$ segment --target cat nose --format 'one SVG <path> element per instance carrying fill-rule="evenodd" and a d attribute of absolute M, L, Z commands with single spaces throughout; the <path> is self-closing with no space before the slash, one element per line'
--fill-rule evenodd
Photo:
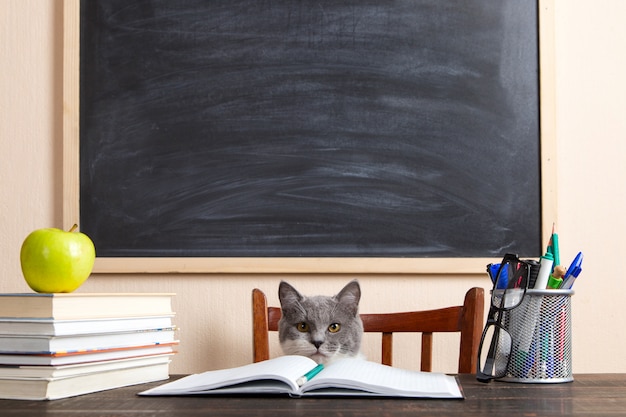
<path fill-rule="evenodd" d="M 314 342 L 313 340 L 313 345 L 317 348 L 319 348 L 323 343 L 324 342 L 320 341 L 315 340 Z"/>

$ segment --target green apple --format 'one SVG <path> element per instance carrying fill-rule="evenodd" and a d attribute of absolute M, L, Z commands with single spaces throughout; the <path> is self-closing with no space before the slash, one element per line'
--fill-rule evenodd
<path fill-rule="evenodd" d="M 56 228 L 48 228 L 36 230 L 27 236 L 22 245 L 20 253 L 21 268 L 26 281 L 33 290 L 40 293 L 65 293 L 75 291 L 90 276 L 95 260 L 95 248 L 93 242 L 87 235 L 74 230 L 78 227 L 74 225 L 71 230 L 67 232 Z"/>

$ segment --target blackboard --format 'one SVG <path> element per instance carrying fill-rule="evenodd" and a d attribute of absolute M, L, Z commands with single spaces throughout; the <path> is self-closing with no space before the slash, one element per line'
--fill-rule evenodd
<path fill-rule="evenodd" d="M 80 229 L 92 237 L 101 257 L 498 257 L 507 251 L 537 257 L 541 251 L 541 189 L 538 30 L 537 2 L 525 0 L 265 1 L 239 0 L 217 1 L 102 0 L 80 2 Z"/>

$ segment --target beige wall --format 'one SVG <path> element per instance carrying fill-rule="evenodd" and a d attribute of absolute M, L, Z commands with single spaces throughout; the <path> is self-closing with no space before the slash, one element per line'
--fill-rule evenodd
<path fill-rule="evenodd" d="M 556 0 L 556 95 L 558 230 L 560 234 L 562 257 L 569 260 L 579 249 L 585 252 L 584 271 L 573 298 L 574 326 L 574 372 L 626 372 L 626 361 L 620 359 L 626 335 L 621 327 L 623 302 L 626 292 L 626 277 L 621 270 L 621 255 L 626 252 L 623 236 L 626 231 L 624 178 L 626 173 L 626 24 L 626 3 L 622 0 Z M 22 278 L 19 265 L 19 246 L 29 232 L 40 227 L 62 227 L 62 136 L 61 132 L 62 110 L 62 0 L 0 0 L 0 223 L 0 292 L 30 292 Z M 176 292 L 175 306 L 182 345 L 172 367 L 173 373 L 186 373 L 246 363 L 251 359 L 250 290 L 256 286 L 266 291 L 274 303 L 278 280 L 287 278 L 306 292 L 335 293 L 350 277 L 345 276 L 197 275 L 95 275 L 79 290 L 86 292 Z M 459 302 L 467 288 L 474 285 L 489 288 L 489 280 L 482 274 L 444 277 L 414 275 L 390 276 L 379 275 L 360 276 L 363 291 L 362 310 L 373 311 L 434 307 Z M 436 348 L 441 357 L 434 363 L 438 371 L 454 372 L 455 339 L 446 336 Z M 397 353 L 399 365 L 414 368 L 418 364 L 409 348 L 400 348 Z M 376 357 L 375 340 L 367 340 L 366 350 L 371 359 Z"/>

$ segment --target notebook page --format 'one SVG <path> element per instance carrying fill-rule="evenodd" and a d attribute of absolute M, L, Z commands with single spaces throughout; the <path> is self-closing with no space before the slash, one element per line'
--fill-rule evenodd
<path fill-rule="evenodd" d="M 361 389 L 373 393 L 389 396 L 463 398 L 455 377 L 439 373 L 420 372 L 391 367 L 377 363 L 356 359 L 347 359 L 333 363 L 324 369 L 324 371 L 310 381 L 303 387 L 303 391 L 309 391 L 315 388 L 344 388 Z"/>
<path fill-rule="evenodd" d="M 281 384 L 267 382 L 268 391 L 260 388 L 264 381 L 271 378 L 283 380 L 281 392 L 294 391 L 298 389 L 295 380 L 311 370 L 317 364 L 309 358 L 298 356 L 284 356 L 273 359 L 234 368 L 212 371 L 191 375 L 143 392 L 140 395 L 176 395 L 209 393 L 222 387 L 233 387 L 228 392 L 248 393 L 253 392 L 267 392 L 273 387 L 280 387 Z M 249 381 L 262 381 L 246 387 L 243 383 Z M 290 386 L 285 390 L 285 384 Z"/>

